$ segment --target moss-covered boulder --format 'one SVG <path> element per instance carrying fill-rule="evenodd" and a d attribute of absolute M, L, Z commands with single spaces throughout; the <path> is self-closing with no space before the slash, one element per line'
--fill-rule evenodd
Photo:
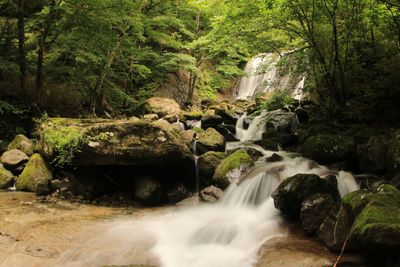
<path fill-rule="evenodd" d="M 350 193 L 343 198 L 340 207 L 332 211 L 331 221 L 325 220 L 319 231 L 319 235 L 329 247 L 334 236 L 339 234 L 341 237 L 335 241 L 335 245 L 332 249 L 340 250 L 347 237 L 349 241 L 348 248 L 385 255 L 396 255 L 400 249 L 400 191 L 393 186 L 388 184 L 382 184 L 370 190 L 361 190 Z M 340 228 L 336 225 L 343 225 L 346 221 L 346 226 Z"/>
<path fill-rule="evenodd" d="M 164 120 L 161 120 L 153 122 L 145 120 L 118 120 L 54 118 L 46 121 L 39 127 L 40 143 L 41 150 L 44 155 L 57 165 L 90 166 L 113 165 L 153 166 L 162 165 L 179 166 L 180 169 L 188 168 L 193 169 L 193 159 L 190 145 L 171 124 Z"/>
<path fill-rule="evenodd" d="M 17 149 L 25 153 L 26 155 L 30 156 L 34 153 L 35 147 L 35 146 L 34 142 L 25 136 L 21 134 L 20 134 L 16 136 L 8 146 L 8 150 Z"/>
<path fill-rule="evenodd" d="M 163 117 L 168 115 L 172 115 L 179 116 L 179 115 L 181 111 L 179 104 L 174 100 L 169 98 L 156 97 L 152 97 L 148 99 L 147 99 L 144 105 L 144 109 L 145 113 L 150 114 L 156 114 L 160 117 Z"/>
<path fill-rule="evenodd" d="M 200 155 L 205 153 L 209 151 L 224 151 L 225 149 L 225 144 L 226 142 L 224 138 L 219 132 L 212 128 L 208 128 L 203 132 L 198 135 L 197 140 L 196 146 L 197 152 Z"/>
<path fill-rule="evenodd" d="M 20 173 L 29 159 L 29 157 L 23 152 L 17 149 L 13 149 L 3 153 L 0 160 L 6 169 L 10 170 L 15 173 Z"/>
<path fill-rule="evenodd" d="M 221 161 L 214 173 L 213 180 L 214 184 L 223 189 L 225 189 L 230 183 L 229 177 L 229 173 L 244 166 L 249 166 L 254 162 L 251 156 L 244 150 L 239 150 L 228 156 L 228 157 Z"/>
<path fill-rule="evenodd" d="M 321 163 L 333 163 L 341 161 L 352 161 L 354 156 L 356 147 L 354 138 L 349 136 L 330 134 L 323 134 L 309 137 L 304 143 L 301 149 L 301 153 L 306 157 L 310 158 L 317 161 Z"/>
<path fill-rule="evenodd" d="M 275 207 L 293 219 L 299 219 L 302 202 L 307 198 L 315 194 L 322 193 L 330 194 L 334 199 L 337 199 L 339 195 L 338 189 L 330 182 L 326 180 L 322 179 L 318 176 L 313 174 L 298 174 L 291 177 L 286 178 L 271 195 L 274 200 Z"/>
<path fill-rule="evenodd" d="M 400 250 L 400 191 L 388 184 L 384 184 L 367 193 L 358 191 L 345 197 L 343 200 L 344 205 L 350 205 L 355 216 L 354 222 L 350 232 L 350 237 L 351 245 L 356 248 L 362 250 L 368 250 L 385 254 L 389 254 L 396 255 Z"/>
<path fill-rule="evenodd" d="M 384 136 L 372 136 L 366 144 L 359 145 L 357 149 L 357 155 L 358 165 L 361 172 L 377 174 L 382 172 L 386 170 L 387 166 L 387 161 L 388 147 L 386 139 Z"/>
<path fill-rule="evenodd" d="M 14 176 L 11 172 L 4 168 L 4 167 L 0 162 L 0 189 L 6 189 L 13 186 L 15 177 Z"/>
<path fill-rule="evenodd" d="M 30 159 L 24 170 L 18 178 L 16 184 L 17 190 L 24 191 L 34 192 L 38 195 L 44 195 L 50 193 L 50 189 L 49 185 L 52 178 L 52 173 L 49 167 L 45 161 L 40 154 L 36 153 Z"/>
<path fill-rule="evenodd" d="M 217 167 L 226 156 L 224 152 L 220 152 L 211 151 L 204 154 L 198 158 L 198 165 L 199 175 L 200 181 L 202 186 L 208 186 L 212 184 L 212 179 L 215 171 Z"/>

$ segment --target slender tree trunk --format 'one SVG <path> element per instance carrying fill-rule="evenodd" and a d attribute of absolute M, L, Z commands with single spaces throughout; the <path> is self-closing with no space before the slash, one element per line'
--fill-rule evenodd
<path fill-rule="evenodd" d="M 26 93 L 26 61 L 25 40 L 25 10 L 26 4 L 25 0 L 18 0 L 18 23 L 17 21 L 18 27 L 18 44 L 19 50 L 18 48 L 19 53 L 18 56 L 19 60 L 20 76 L 20 88 L 23 93 Z"/>
<path fill-rule="evenodd" d="M 38 44 L 37 59 L 36 83 L 36 103 L 40 105 L 41 101 L 42 90 L 43 84 L 43 75 L 44 53 L 46 41 L 46 40 L 53 22 L 55 14 L 56 0 L 52 0 L 50 4 L 50 10 L 48 15 L 46 18 L 43 30 L 39 38 Z"/>

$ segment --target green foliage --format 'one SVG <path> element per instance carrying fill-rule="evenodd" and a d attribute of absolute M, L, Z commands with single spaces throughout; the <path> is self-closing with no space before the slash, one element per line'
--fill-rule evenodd
<path fill-rule="evenodd" d="M 52 119 L 45 122 L 40 130 L 44 142 L 50 146 L 50 148 L 55 156 L 51 163 L 55 165 L 60 167 L 64 166 L 69 165 L 74 157 L 75 153 L 80 151 L 82 145 L 84 140 L 82 132 L 76 128 L 72 126 L 68 127 L 57 127 L 63 125 L 67 125 L 70 123 L 69 119 Z"/>
<path fill-rule="evenodd" d="M 259 99 L 258 102 L 256 114 L 258 115 L 261 111 L 265 110 L 269 111 L 286 108 L 287 109 L 293 106 L 295 102 L 295 99 L 289 94 L 285 92 L 281 91 L 277 90 L 279 91 L 274 92 L 271 98 L 267 100 L 265 100 Z"/>

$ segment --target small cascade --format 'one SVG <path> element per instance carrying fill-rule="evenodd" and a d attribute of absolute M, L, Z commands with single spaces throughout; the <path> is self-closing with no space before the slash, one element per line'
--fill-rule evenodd
<path fill-rule="evenodd" d="M 343 171 L 341 171 L 335 176 L 337 177 L 338 185 L 339 192 L 342 197 L 349 193 L 354 191 L 359 190 L 360 187 L 356 181 L 354 177 L 351 173 Z"/>
<path fill-rule="evenodd" d="M 261 114 L 255 117 L 254 118 L 247 129 L 244 129 L 244 121 L 246 117 L 246 113 L 238 119 L 236 125 L 236 138 L 243 142 L 248 141 L 254 141 L 261 140 L 262 138 L 262 134 L 265 132 L 266 128 L 266 123 L 265 118 L 267 115 L 266 111 L 261 113 Z"/>
<path fill-rule="evenodd" d="M 193 153 L 194 157 L 195 171 L 196 191 L 196 197 L 199 197 L 200 190 L 199 175 L 198 162 L 199 156 L 197 154 L 197 142 L 196 138 L 193 142 Z"/>

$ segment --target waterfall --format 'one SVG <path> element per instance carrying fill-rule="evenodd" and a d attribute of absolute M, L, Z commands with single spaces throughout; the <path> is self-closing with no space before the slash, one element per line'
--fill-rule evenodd
<path fill-rule="evenodd" d="M 241 141 L 243 142 L 248 141 L 252 141 L 261 140 L 262 138 L 262 134 L 265 132 L 266 128 L 266 121 L 265 119 L 267 115 L 267 112 L 262 112 L 261 114 L 253 118 L 248 128 L 244 130 L 244 121 L 246 118 L 246 114 L 242 115 L 237 121 L 236 126 L 236 138 Z"/>
<path fill-rule="evenodd" d="M 259 94 L 263 94 L 279 90 L 292 94 L 293 97 L 298 100 L 302 100 L 304 96 L 303 91 L 306 79 L 306 74 L 299 74 L 291 72 L 291 66 L 296 63 L 290 58 L 290 52 L 285 52 L 280 55 L 273 53 L 260 54 L 250 60 L 246 65 L 244 69 L 245 75 L 239 82 L 236 92 L 237 99 L 252 99 Z M 287 62 L 280 64 L 280 60 L 286 56 Z"/>

